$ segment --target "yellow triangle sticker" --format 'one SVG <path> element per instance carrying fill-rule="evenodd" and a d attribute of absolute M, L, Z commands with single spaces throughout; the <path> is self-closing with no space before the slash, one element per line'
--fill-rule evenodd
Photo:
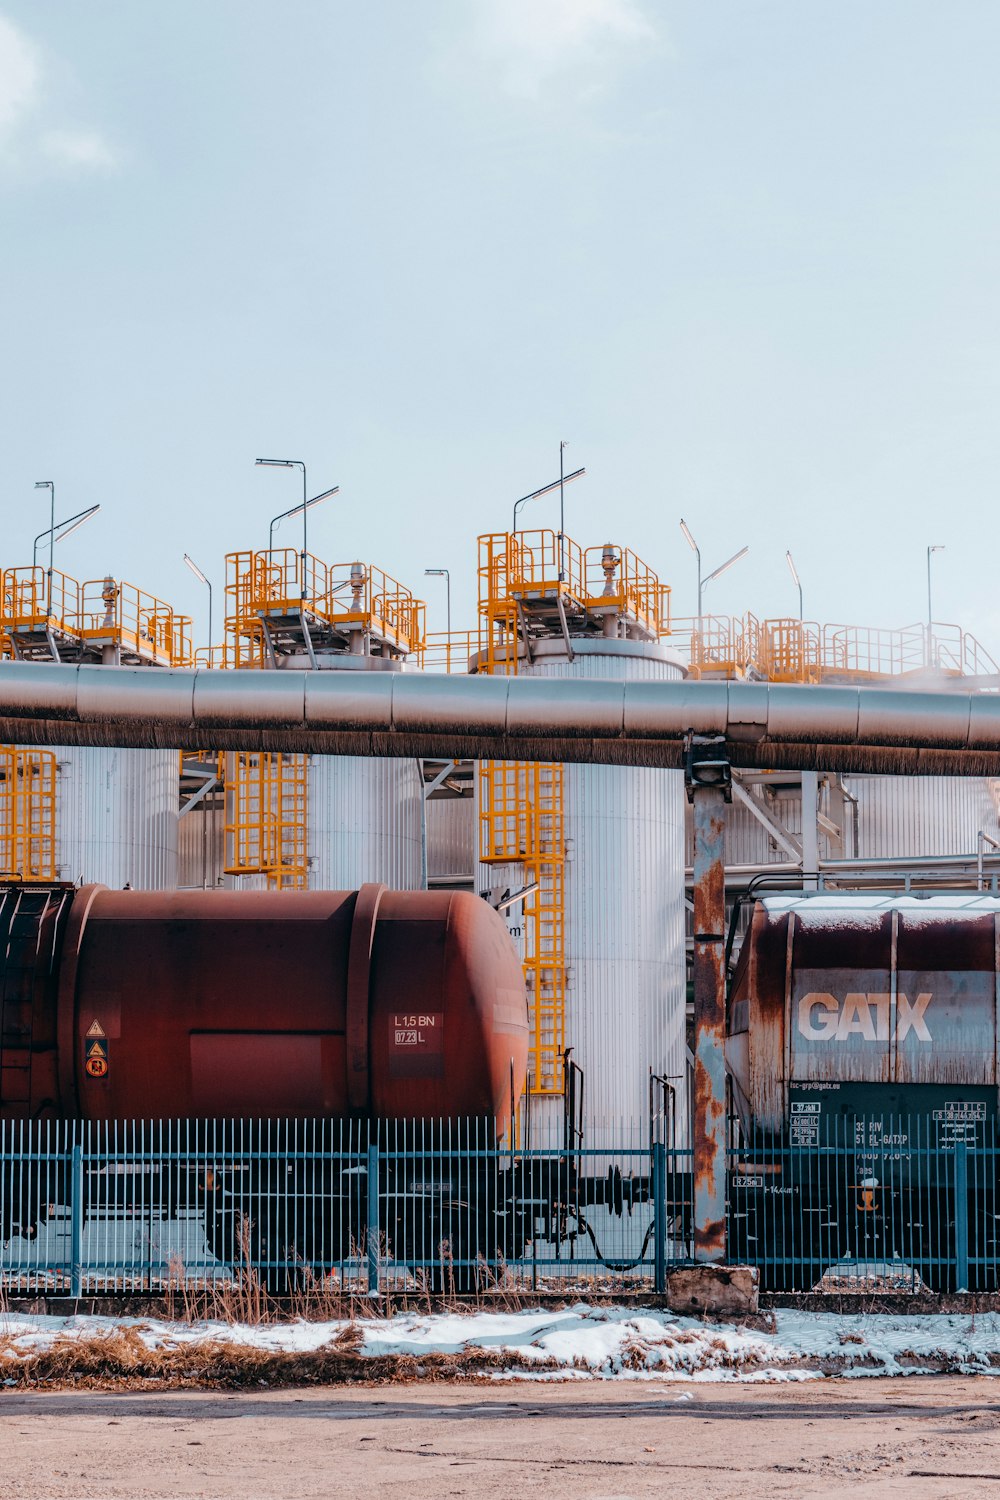
<path fill-rule="evenodd" d="M 86 1033 L 86 1037 L 104 1037 L 105 1033 L 99 1022 L 95 1019 Z"/>

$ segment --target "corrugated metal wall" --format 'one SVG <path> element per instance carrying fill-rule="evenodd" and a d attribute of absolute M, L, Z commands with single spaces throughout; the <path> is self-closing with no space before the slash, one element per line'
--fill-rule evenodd
<path fill-rule="evenodd" d="M 180 818 L 178 826 L 178 883 L 180 887 L 212 888 L 223 884 L 224 852 L 224 810 L 221 805 L 213 807 L 200 803 Z"/>
<path fill-rule="evenodd" d="M 422 805 L 423 779 L 418 761 L 313 755 L 310 759 L 307 798 L 309 889 L 354 889 L 366 882 L 380 882 L 395 890 L 420 889 L 424 882 Z"/>
<path fill-rule="evenodd" d="M 431 798 L 426 805 L 427 869 L 429 879 L 455 879 L 472 881 L 475 873 L 476 855 L 475 799 L 471 797 Z"/>
<path fill-rule="evenodd" d="M 174 750 L 141 750 L 89 747 L 54 747 L 58 766 L 56 825 L 57 868 L 61 879 L 73 882 L 101 882 L 113 888 L 130 887 L 147 890 L 176 888 L 178 876 L 178 755 Z"/>
<path fill-rule="evenodd" d="M 859 856 L 869 858 L 882 858 L 976 853 L 979 830 L 997 835 L 997 814 L 987 781 L 973 778 L 849 776 L 844 780 L 859 802 Z"/>

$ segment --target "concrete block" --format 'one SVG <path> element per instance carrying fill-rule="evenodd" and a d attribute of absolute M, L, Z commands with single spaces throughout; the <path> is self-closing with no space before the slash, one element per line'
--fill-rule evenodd
<path fill-rule="evenodd" d="M 758 1310 L 759 1278 L 757 1267 L 727 1265 L 710 1263 L 667 1270 L 666 1285 L 667 1304 L 671 1311 L 687 1315 L 727 1318 L 754 1315 Z"/>

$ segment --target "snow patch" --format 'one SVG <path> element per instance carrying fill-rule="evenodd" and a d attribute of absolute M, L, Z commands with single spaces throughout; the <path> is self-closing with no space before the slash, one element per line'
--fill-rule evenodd
<path fill-rule="evenodd" d="M 830 1372 L 855 1376 L 917 1374 L 944 1367 L 959 1373 L 1000 1374 L 1000 1315 L 995 1313 L 914 1315 L 809 1313 L 792 1310 L 775 1311 L 773 1333 L 735 1324 L 707 1324 L 661 1311 L 618 1307 L 596 1307 L 583 1303 L 559 1310 L 424 1314 L 404 1313 L 388 1318 L 255 1325 L 221 1322 L 184 1323 L 153 1319 L 7 1313 L 0 1316 L 0 1360 L 25 1360 L 61 1341 L 97 1341 L 129 1328 L 149 1349 L 164 1350 L 217 1340 L 274 1353 L 307 1353 L 331 1345 L 352 1326 L 360 1340 L 360 1356 L 466 1354 L 478 1348 L 506 1353 L 516 1369 L 485 1371 L 495 1378 L 581 1379 L 665 1379 L 692 1382 L 755 1382 L 811 1380 Z"/>

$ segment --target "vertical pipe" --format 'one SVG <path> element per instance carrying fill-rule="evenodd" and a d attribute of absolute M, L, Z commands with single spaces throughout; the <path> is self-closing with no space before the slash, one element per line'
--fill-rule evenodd
<path fill-rule="evenodd" d="M 82 1242 L 84 1197 L 83 1149 L 77 1140 L 72 1147 L 71 1160 L 71 1204 L 71 1296 L 77 1300 L 82 1294 Z"/>
<path fill-rule="evenodd" d="M 801 827 L 803 890 L 813 890 L 817 888 L 819 855 L 818 842 L 818 771 L 804 769 L 801 773 Z"/>
<path fill-rule="evenodd" d="M 368 1291 L 369 1296 L 377 1296 L 379 1289 L 379 1152 L 377 1140 L 370 1140 L 367 1152 L 367 1232 L 366 1236 Z"/>
<path fill-rule="evenodd" d="M 662 1295 L 665 1291 L 665 1261 L 666 1239 L 665 1189 L 666 1181 L 665 1144 L 661 1141 L 656 1141 L 652 1145 L 653 1165 L 654 1218 L 654 1288 L 656 1293 Z"/>
<path fill-rule="evenodd" d="M 955 1142 L 954 1153 L 955 1280 L 955 1291 L 967 1293 L 969 1280 L 968 1251 L 968 1169 L 966 1140 L 960 1139 Z"/>
<path fill-rule="evenodd" d="M 693 964 L 695 1048 L 694 1068 L 693 1187 L 694 1259 L 701 1262 L 723 1261 L 726 1253 L 725 1201 L 726 1133 L 724 1038 L 725 1028 L 725 936 L 724 857 L 725 792 L 721 786 L 697 785 L 691 788 L 694 823 L 693 900 L 694 912 Z"/>

